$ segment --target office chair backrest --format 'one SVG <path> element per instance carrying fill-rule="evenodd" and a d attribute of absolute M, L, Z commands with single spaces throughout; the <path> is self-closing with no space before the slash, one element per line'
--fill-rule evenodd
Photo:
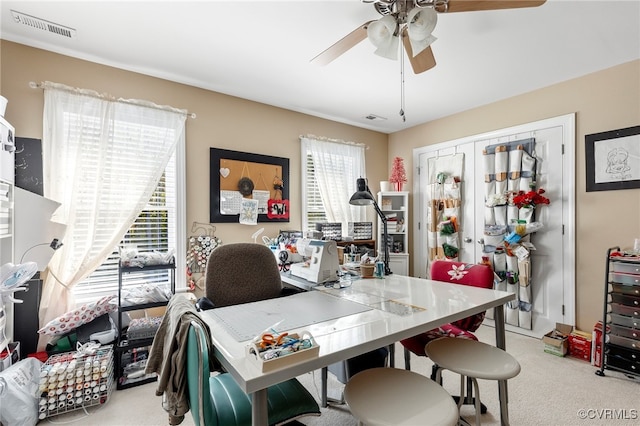
<path fill-rule="evenodd" d="M 431 279 L 448 283 L 466 285 L 484 288 L 493 288 L 494 280 L 494 273 L 491 267 L 483 264 L 471 264 L 460 262 L 441 260 L 435 260 L 431 265 Z M 485 313 L 484 312 L 453 322 L 452 324 L 464 330 L 472 332 L 478 328 L 484 319 Z"/>
<path fill-rule="evenodd" d="M 218 246 L 211 254 L 208 260 L 205 278 L 205 296 L 211 300 L 216 308 L 226 306 L 278 297 L 281 295 L 283 287 L 276 259 L 272 251 L 264 245 L 253 243 L 234 243 Z"/>
<path fill-rule="evenodd" d="M 187 342 L 187 358 L 186 363 L 187 385 L 189 404 L 193 419 L 196 426 L 206 425 L 207 426 L 215 426 L 216 418 L 214 414 L 212 404 L 207 400 L 210 396 L 209 381 L 210 372 L 209 369 L 209 356 L 207 347 L 205 341 L 204 331 L 198 322 L 191 322 L 188 333 Z"/>

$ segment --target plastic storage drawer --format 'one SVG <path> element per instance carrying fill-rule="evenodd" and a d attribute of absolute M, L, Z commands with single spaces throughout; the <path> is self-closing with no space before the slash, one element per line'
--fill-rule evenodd
<path fill-rule="evenodd" d="M 634 296 L 617 293 L 611 293 L 612 302 L 618 303 L 632 307 L 640 308 L 640 297 L 636 297 Z"/>
<path fill-rule="evenodd" d="M 628 306 L 622 305 L 618 303 L 611 303 L 610 305 L 613 313 L 628 316 L 635 318 L 640 318 L 640 308 L 632 306 Z"/>
<path fill-rule="evenodd" d="M 631 295 L 640 297 L 640 286 L 632 285 L 628 285 L 616 283 L 612 283 L 613 291 L 616 293 Z"/>
<path fill-rule="evenodd" d="M 634 362 L 624 358 L 610 354 L 609 354 L 607 359 L 608 365 L 629 371 L 635 372 L 636 373 L 640 373 L 640 362 Z"/>
<path fill-rule="evenodd" d="M 610 336 L 609 334 L 610 342 L 613 344 L 621 346 L 625 348 L 633 349 L 637 350 L 640 349 L 640 341 L 632 339 L 611 334 Z"/>
<path fill-rule="evenodd" d="M 613 262 L 612 267 L 612 271 L 615 272 L 625 273 L 632 274 L 640 274 L 640 264 L 636 263 Z"/>
<path fill-rule="evenodd" d="M 612 323 L 611 328 L 611 333 L 624 337 L 631 338 L 631 339 L 640 340 L 640 330 L 631 328 L 614 325 Z"/>
<path fill-rule="evenodd" d="M 640 329 L 640 317 L 633 317 L 611 313 L 610 315 L 612 323 L 618 325 L 631 328 Z"/>
<path fill-rule="evenodd" d="M 634 285 L 640 285 L 640 275 L 623 273 L 613 273 L 612 276 L 612 281 L 618 283 Z"/>

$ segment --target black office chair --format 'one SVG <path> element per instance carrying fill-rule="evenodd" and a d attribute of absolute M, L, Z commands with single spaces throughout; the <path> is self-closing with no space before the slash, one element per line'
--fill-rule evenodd
<path fill-rule="evenodd" d="M 252 418 L 251 403 L 250 397 L 240 389 L 230 373 L 222 373 L 211 376 L 209 369 L 209 355 L 207 341 L 207 335 L 202 327 L 198 322 L 192 321 L 188 331 L 186 369 L 189 406 L 194 422 L 196 426 L 222 426 L 251 425 Z M 300 382 L 294 378 L 267 388 L 268 423 L 271 425 L 287 423 L 303 416 L 320 415 L 320 409 L 314 398 Z"/>

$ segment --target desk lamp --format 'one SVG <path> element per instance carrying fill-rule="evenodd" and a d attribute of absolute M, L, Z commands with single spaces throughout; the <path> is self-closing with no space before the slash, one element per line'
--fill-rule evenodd
<path fill-rule="evenodd" d="M 384 247 L 384 265 L 385 275 L 393 274 L 389 266 L 389 257 L 388 236 L 387 219 L 379 207 L 369 188 L 365 178 L 357 178 L 357 191 L 352 196 L 348 202 L 352 205 L 364 206 L 373 204 L 375 210 L 383 224 L 383 241 L 382 243 Z"/>

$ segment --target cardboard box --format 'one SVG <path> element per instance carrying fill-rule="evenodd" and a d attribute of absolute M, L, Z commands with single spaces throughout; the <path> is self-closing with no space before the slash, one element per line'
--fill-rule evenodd
<path fill-rule="evenodd" d="M 542 339 L 544 346 L 544 352 L 563 357 L 568 353 L 568 336 L 573 330 L 573 326 L 560 323 L 556 323 L 555 329 L 544 335 Z"/>
<path fill-rule="evenodd" d="M 577 358 L 590 362 L 591 360 L 592 333 L 583 332 L 578 330 L 574 328 L 574 330 L 569 334 L 568 339 L 568 355 Z"/>
<path fill-rule="evenodd" d="M 599 368 L 602 366 L 602 329 L 603 331 L 602 321 L 598 321 L 594 326 L 592 334 L 591 360 L 591 364 Z M 607 331 L 609 331 L 609 327 L 607 325 Z"/>

